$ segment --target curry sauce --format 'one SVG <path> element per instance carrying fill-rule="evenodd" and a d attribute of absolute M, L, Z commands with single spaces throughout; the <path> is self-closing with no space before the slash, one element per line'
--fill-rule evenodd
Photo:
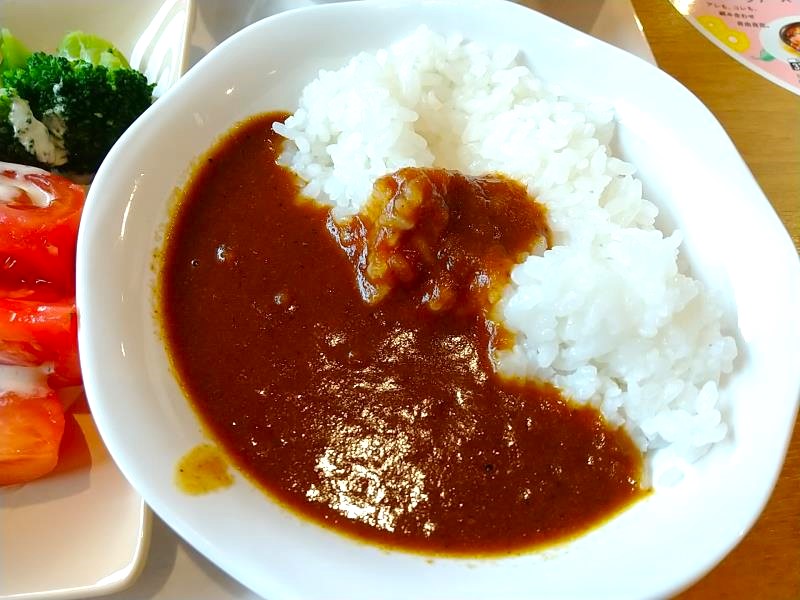
<path fill-rule="evenodd" d="M 175 369 L 193 405 L 233 460 L 271 495 L 305 517 L 373 543 L 432 554 L 485 555 L 524 550 L 572 536 L 602 521 L 640 496 L 641 455 L 625 432 L 608 426 L 596 409 L 574 406 L 549 384 L 503 379 L 494 372 L 492 350 L 508 337 L 491 319 L 490 308 L 527 247 L 549 236 L 541 208 L 522 209 L 516 201 L 490 215 L 474 212 L 498 230 L 488 236 L 469 234 L 477 227 L 459 198 L 448 197 L 443 181 L 457 181 L 460 188 L 493 189 L 503 178 L 475 182 L 458 175 L 428 172 L 377 184 L 374 198 L 383 194 L 385 203 L 348 222 L 333 221 L 326 208 L 299 197 L 299 181 L 276 161 L 281 142 L 270 126 L 286 114 L 268 114 L 245 121 L 214 147 L 196 170 L 174 218 L 166 241 L 161 286 L 161 311 L 165 336 Z M 403 183 L 422 176 L 418 186 L 439 194 L 446 224 L 430 236 L 430 205 L 413 201 L 413 218 L 400 214 L 400 230 L 385 229 L 381 215 L 403 207 L 389 204 L 411 197 Z M 467 237 L 444 234 L 457 219 Z M 512 196 L 520 191 L 508 184 Z"/>
<path fill-rule="evenodd" d="M 234 480 L 228 469 L 228 465 L 222 453 L 216 446 L 204 443 L 196 446 L 189 451 L 181 458 L 176 466 L 175 477 L 176 484 L 181 491 L 190 495 L 202 495 L 229 487 L 233 484 Z"/>

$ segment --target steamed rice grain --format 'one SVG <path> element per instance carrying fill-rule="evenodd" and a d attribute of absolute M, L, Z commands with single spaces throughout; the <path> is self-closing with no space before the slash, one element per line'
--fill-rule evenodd
<path fill-rule="evenodd" d="M 610 422 L 624 426 L 644 451 L 668 446 L 691 460 L 725 437 L 728 430 L 719 409 L 720 374 L 731 372 L 736 354 L 734 339 L 721 333 L 721 312 L 699 282 L 678 270 L 680 231 L 667 236 L 653 226 L 659 210 L 644 197 L 633 166 L 611 155 L 609 148 L 614 126 L 612 106 L 565 98 L 536 78 L 510 47 L 487 48 L 455 36 L 443 37 L 421 27 L 412 36 L 384 50 L 359 54 L 337 71 L 323 71 L 303 90 L 296 113 L 274 129 L 289 140 L 282 161 L 306 181 L 305 195 L 332 206 L 339 217 L 357 213 L 369 196 L 375 179 L 405 166 L 429 166 L 454 169 L 477 176 L 498 171 L 524 183 L 531 194 L 546 206 L 555 245 L 540 255 L 533 254 L 512 271 L 512 281 L 494 316 L 517 335 L 515 347 L 497 356 L 497 370 L 508 375 L 542 378 L 555 384 L 575 401 L 596 406 Z"/>

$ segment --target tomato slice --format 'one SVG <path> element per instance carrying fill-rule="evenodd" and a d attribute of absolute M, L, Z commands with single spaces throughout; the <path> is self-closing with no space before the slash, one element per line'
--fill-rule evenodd
<path fill-rule="evenodd" d="M 59 448 L 64 430 L 64 414 L 61 404 L 53 391 L 45 387 L 38 392 L 28 394 L 15 392 L 0 393 L 0 485 L 23 483 L 40 477 L 50 472 L 57 465 Z"/>
<path fill-rule="evenodd" d="M 7 281 L 3 279 L 0 271 L 0 298 L 35 300 L 47 302 L 58 301 L 64 299 L 64 293 L 55 286 L 49 283 L 41 282 L 33 286 L 20 287 L 20 282 Z"/>
<path fill-rule="evenodd" d="M 20 283 L 30 287 L 45 282 L 55 285 L 62 291 L 62 295 L 74 295 L 75 279 L 75 260 L 78 228 L 85 197 L 84 188 L 64 178 L 36 168 L 0 162 L 0 281 Z"/>
<path fill-rule="evenodd" d="M 77 344 L 77 316 L 74 299 L 77 234 L 85 196 L 83 188 L 62 177 L 34 168 L 0 162 L 0 363 L 28 367 L 46 366 L 51 372 L 48 381 L 52 387 L 75 385 L 81 382 Z M 52 389 L 43 383 L 44 368 L 22 368 L 25 372 L 37 374 L 36 385 L 11 391 L 0 388 L 0 485 L 26 482 L 45 475 L 55 467 L 64 430 L 64 414 L 62 406 Z"/>
<path fill-rule="evenodd" d="M 48 362 L 54 362 L 54 373 L 49 383 L 55 387 L 77 385 L 81 383 L 77 339 L 77 316 L 75 304 L 73 299 L 47 302 L 36 300 L 9 298 L 0 298 L 0 364 L 27 366 L 36 366 Z"/>

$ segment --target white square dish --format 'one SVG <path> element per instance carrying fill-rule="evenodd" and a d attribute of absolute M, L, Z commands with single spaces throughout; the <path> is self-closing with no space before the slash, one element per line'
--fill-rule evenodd
<path fill-rule="evenodd" d="M 68 411 L 66 430 L 58 465 L 51 475 L 28 484 L 0 488 L 0 598 L 81 598 L 110 593 L 128 586 L 139 574 L 149 541 L 150 514 L 142 498 L 128 483 L 111 458 L 102 442 L 84 400 Z M 152 81 L 158 81 L 157 92 L 162 93 L 178 80 L 184 69 L 193 18 L 193 0 L 145 0 L 138 2 L 87 0 L 64 2 L 57 0 L 4 0 L 0 9 L 0 24 L 9 29 L 32 50 L 52 51 L 66 32 L 79 29 L 111 40 Z M 4 384 L 0 374 L 0 390 Z"/>
<path fill-rule="evenodd" d="M 3 576 L 0 582 L 0 598 L 81 598 L 109 593 L 123 588 L 134 580 L 139 572 L 149 543 L 150 513 L 139 494 L 130 486 L 109 455 L 101 439 L 84 399 L 66 413 L 67 422 L 58 465 L 51 474 L 34 482 L 0 489 L 0 552 Z"/>

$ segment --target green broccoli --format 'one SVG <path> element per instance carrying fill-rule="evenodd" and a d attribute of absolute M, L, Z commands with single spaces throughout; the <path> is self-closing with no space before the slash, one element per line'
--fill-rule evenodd
<path fill-rule="evenodd" d="M 2 119 L 2 97 L 11 98 L 11 107 L 15 96 L 27 103 L 23 106 L 17 101 L 17 122 L 7 117 L 0 125 L 0 160 L 11 160 L 25 150 L 36 157 L 36 164 L 77 173 L 88 173 L 96 170 L 113 144 L 135 119 L 151 105 L 154 85 L 149 84 L 144 75 L 128 67 L 126 61 L 115 59 L 121 54 L 108 43 L 106 49 L 96 53 L 82 52 L 78 54 L 114 66 L 109 67 L 79 58 L 50 55 L 39 52 L 30 55 L 24 65 L 3 74 L 3 84 L 6 88 L 0 95 L 0 119 Z M 26 125 L 19 117 L 26 106 L 30 107 L 32 123 L 28 122 L 27 141 L 19 129 Z M 50 135 L 43 151 L 38 143 L 42 129 L 38 123 L 42 123 Z M 9 138 L 9 124 L 15 136 Z M 72 51 L 76 43 L 72 38 Z"/>
<path fill-rule="evenodd" d="M 15 90 L 3 87 L 3 74 L 24 65 L 30 55 L 26 47 L 6 28 L 0 28 L 0 160 L 35 165 L 39 163 L 35 155 L 28 151 L 25 145 L 17 140 L 12 122 L 12 111 L 14 112 L 15 122 L 26 121 L 24 109 L 26 105 L 18 98 Z"/>
<path fill-rule="evenodd" d="M 13 89 L 0 88 L 0 160 L 10 162 L 37 166 L 43 163 L 16 138 L 14 126 L 11 121 L 12 110 L 20 106 L 24 106 Z"/>
<path fill-rule="evenodd" d="M 62 166 L 68 161 L 62 134 L 64 129 L 52 119 L 52 115 L 46 115 L 44 123 L 35 117 L 28 102 L 19 96 L 14 88 L 0 88 L 0 160 L 46 167 Z"/>

